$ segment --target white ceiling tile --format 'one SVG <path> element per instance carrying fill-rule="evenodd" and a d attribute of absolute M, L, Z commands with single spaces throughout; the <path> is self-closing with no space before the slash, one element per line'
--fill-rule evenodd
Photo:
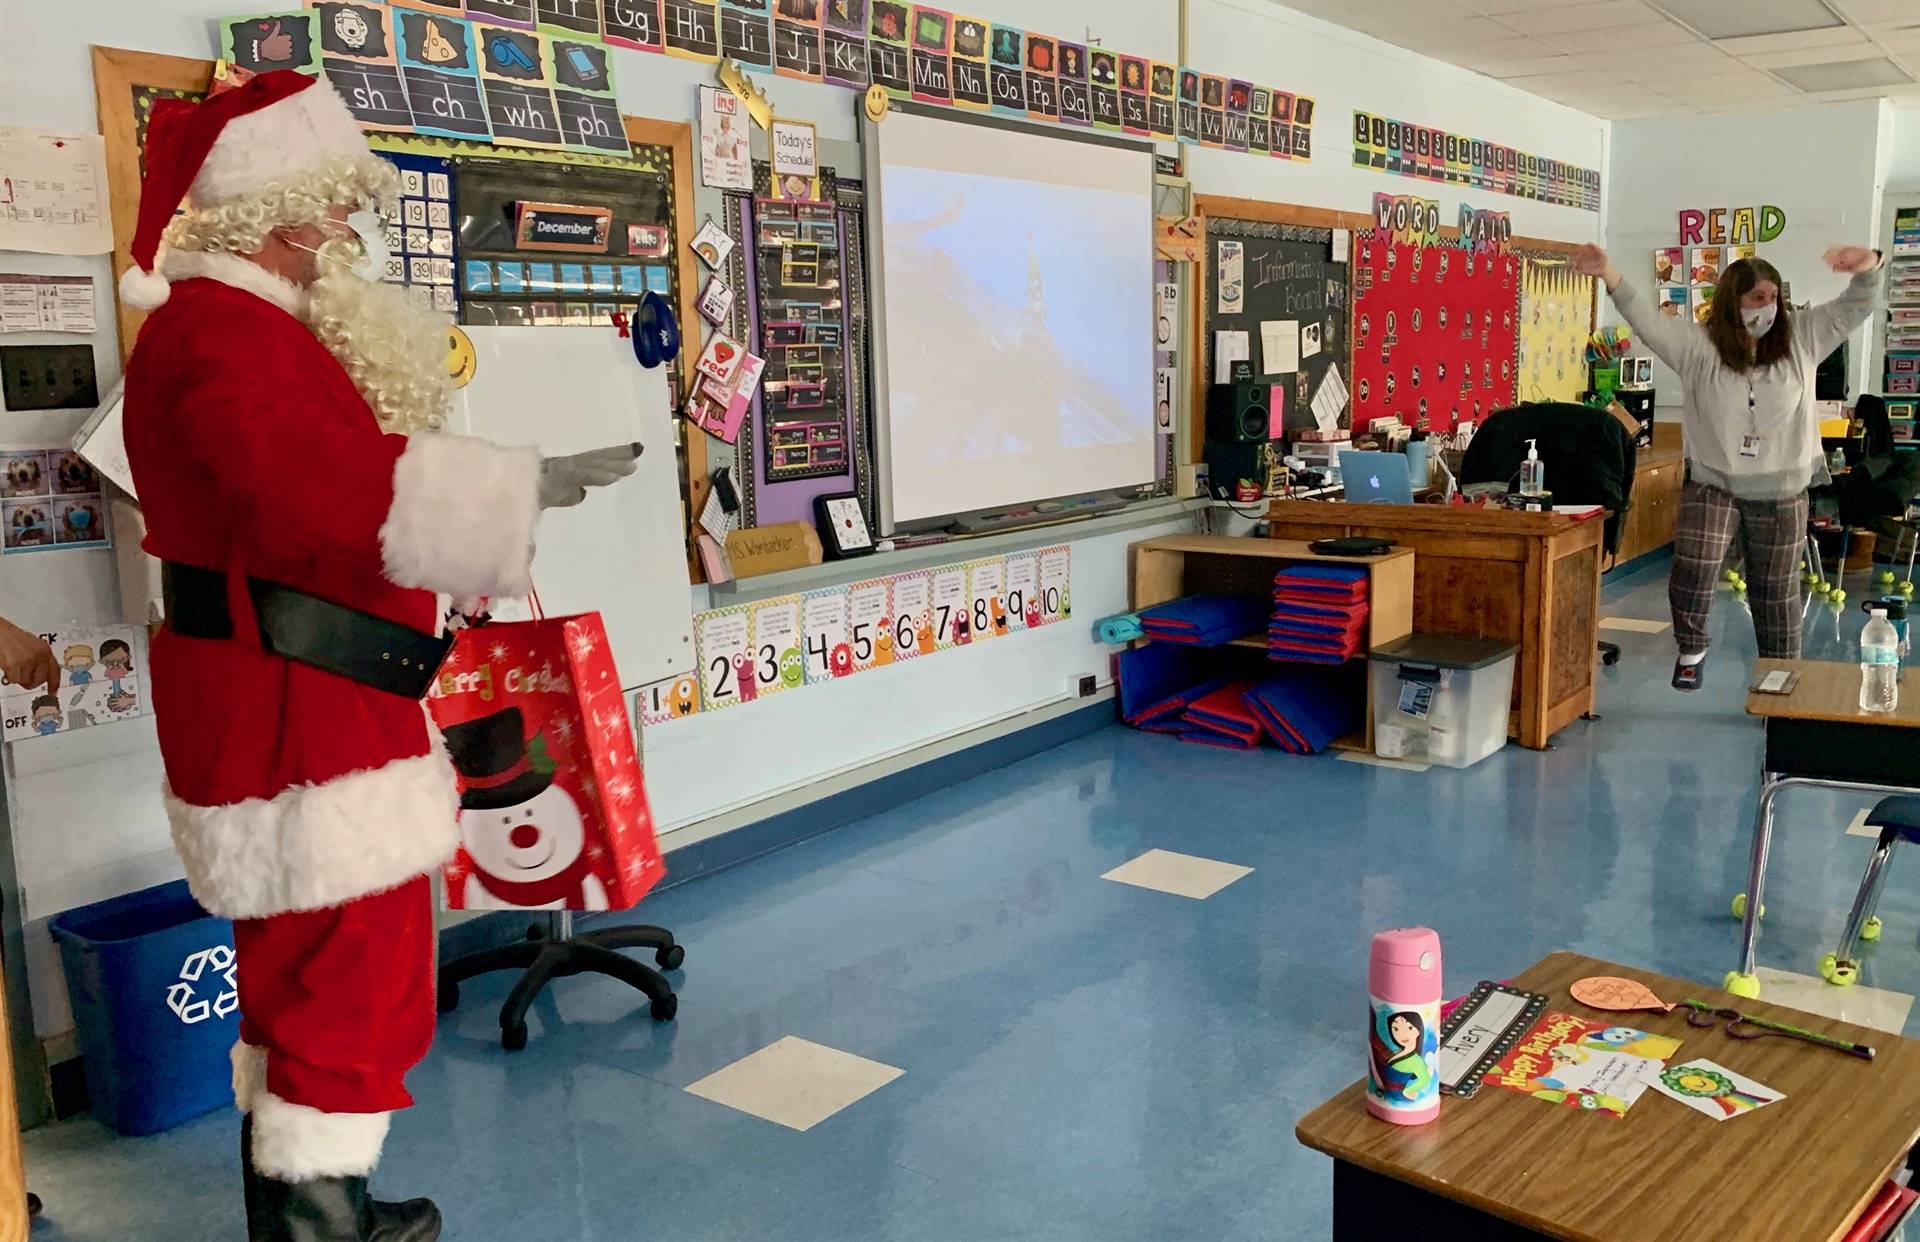
<path fill-rule="evenodd" d="M 1871 59 L 1834 64 L 1816 64 L 1778 68 L 1777 75 L 1792 85 L 1809 93 L 1835 91 L 1860 91 L 1894 85 L 1911 85 L 1913 80 L 1910 74 L 1884 57 L 1876 57 Z"/>
<path fill-rule="evenodd" d="M 1461 0 L 1466 4 L 1483 14 L 1490 15 L 1503 15 L 1512 13 L 1525 12 L 1565 6 L 1569 0 Z"/>
<path fill-rule="evenodd" d="M 1737 60 L 1710 43 L 1700 42 L 1647 50 L 1634 56 L 1622 59 L 1654 61 L 1671 68 L 1691 70 L 1709 70 L 1740 64 Z"/>
<path fill-rule="evenodd" d="M 1477 49 L 1495 41 L 1512 38 L 1512 32 L 1499 24 L 1494 19 L 1481 17 L 1466 17 L 1420 29 L 1420 40 L 1443 56 L 1454 50 Z"/>
<path fill-rule="evenodd" d="M 1600 31 L 1618 25 L 1641 24 L 1658 19 L 1660 15 L 1651 10 L 1640 0 L 1589 0 L 1589 2 L 1500 16 L 1500 20 L 1506 25 L 1524 34 L 1535 35 L 1585 30 Z"/>
<path fill-rule="evenodd" d="M 1697 36 L 1677 24 L 1665 20 L 1619 26 L 1598 32 L 1589 30 L 1544 33 L 1538 36 L 1540 40 L 1564 52 L 1596 56 L 1700 42 Z"/>
<path fill-rule="evenodd" d="M 1476 66 L 1480 71 L 1497 78 L 1507 79 L 1538 76 L 1561 73 L 1576 73 L 1587 71 L 1589 67 L 1572 56 L 1560 55 L 1540 58 L 1533 58 Z"/>
<path fill-rule="evenodd" d="M 1489 63 L 1555 55 L 1559 54 L 1558 50 L 1539 40 L 1521 36 L 1515 36 L 1510 38 L 1490 41 L 1477 47 L 1465 49 L 1453 54 L 1450 59 L 1456 63 L 1478 68 Z"/>
<path fill-rule="evenodd" d="M 1553 97 L 1562 92 L 1575 92 L 1597 85 L 1603 86 L 1613 81 L 1610 75 L 1597 71 L 1544 74 L 1505 79 L 1509 85 L 1537 94 Z"/>
<path fill-rule="evenodd" d="M 1853 23 L 1865 26 L 1920 27 L 1920 4 L 1912 0 L 1836 0 L 1837 7 Z"/>
<path fill-rule="evenodd" d="M 1814 48 L 1749 54 L 1740 58 L 1745 63 L 1761 68 L 1772 70 L 1787 66 L 1814 65 L 1827 65 L 1881 58 L 1884 54 L 1883 49 L 1864 43 L 1856 46 Z"/>
<path fill-rule="evenodd" d="M 1802 31 L 1714 40 L 1715 46 L 1731 54 L 1743 56 L 1788 51 L 1798 51 L 1868 45 L 1867 36 L 1861 31 L 1845 25 L 1829 29 Z"/>
<path fill-rule="evenodd" d="M 1843 22 L 1823 0 L 1648 0 L 1653 6 L 1709 38 L 1726 38 L 1819 30 L 1843 27 Z"/>

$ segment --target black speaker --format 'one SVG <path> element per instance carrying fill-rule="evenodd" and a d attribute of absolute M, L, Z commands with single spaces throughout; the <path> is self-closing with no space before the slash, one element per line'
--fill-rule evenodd
<path fill-rule="evenodd" d="M 1235 484 L 1242 479 L 1249 479 L 1264 486 L 1267 472 L 1267 443 L 1263 440 L 1253 443 L 1210 441 L 1205 445 L 1205 459 L 1208 467 L 1209 485 L 1216 498 L 1232 498 Z"/>
<path fill-rule="evenodd" d="M 1268 385 L 1242 381 L 1213 387 L 1208 392 L 1206 438 L 1209 442 L 1244 444 L 1269 440 Z"/>

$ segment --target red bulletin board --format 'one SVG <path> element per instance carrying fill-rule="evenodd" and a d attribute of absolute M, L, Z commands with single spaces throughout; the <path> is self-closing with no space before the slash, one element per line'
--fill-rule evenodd
<path fill-rule="evenodd" d="M 1434 433 L 1449 432 L 1461 421 L 1479 422 L 1493 411 L 1516 404 L 1520 259 L 1511 253 L 1471 252 L 1452 242 L 1426 246 L 1390 240 L 1366 229 L 1353 237 L 1353 427 L 1357 434 L 1374 420 L 1396 415 L 1412 427 L 1424 412 Z"/>

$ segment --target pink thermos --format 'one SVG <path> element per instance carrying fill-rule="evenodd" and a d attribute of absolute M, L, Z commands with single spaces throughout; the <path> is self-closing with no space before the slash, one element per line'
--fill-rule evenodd
<path fill-rule="evenodd" d="M 1442 997 L 1441 945 L 1437 933 L 1429 928 L 1406 928 L 1379 933 L 1373 936 L 1369 967 L 1369 1050 L 1366 1101 L 1369 1111 L 1383 1120 L 1404 1125 L 1422 1124 L 1437 1117 L 1440 1105 L 1437 1058 Z"/>

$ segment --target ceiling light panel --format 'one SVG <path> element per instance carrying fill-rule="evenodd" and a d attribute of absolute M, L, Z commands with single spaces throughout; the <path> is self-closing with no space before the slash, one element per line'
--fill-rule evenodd
<path fill-rule="evenodd" d="M 1843 22 L 1819 0 L 1649 0 L 1653 5 L 1711 39 L 1818 30 L 1844 26 Z"/>
<path fill-rule="evenodd" d="M 1779 77 L 1806 92 L 1862 89 L 1912 83 L 1912 76 L 1883 56 L 1871 59 L 1840 63 L 1777 67 L 1772 71 Z"/>

